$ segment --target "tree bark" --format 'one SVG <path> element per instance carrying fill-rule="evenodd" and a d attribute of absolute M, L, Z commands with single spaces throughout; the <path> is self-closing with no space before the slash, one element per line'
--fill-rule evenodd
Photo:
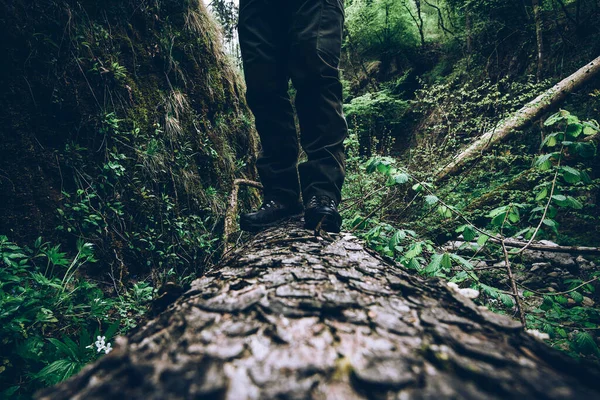
<path fill-rule="evenodd" d="M 430 399 L 453 398 L 476 399 L 518 398 L 535 399 L 598 398 L 600 373 L 596 367 L 581 364 L 552 349 L 523 331 L 520 324 L 505 316 L 495 314 L 476 305 L 438 280 L 422 280 L 372 254 L 352 235 L 344 233 L 329 240 L 307 236 L 308 232 L 291 223 L 258 234 L 244 247 L 237 250 L 216 269 L 194 282 L 190 290 L 158 317 L 127 338 L 117 338 L 115 350 L 67 381 L 37 394 L 39 399 L 187 399 L 191 398 L 214 399 Z"/>
<path fill-rule="evenodd" d="M 437 183 L 447 176 L 456 173 L 470 160 L 479 155 L 491 147 L 491 145 L 504 139 L 510 136 L 516 131 L 523 128 L 540 116 L 549 109 L 564 99 L 567 95 L 580 87 L 590 79 L 600 72 L 600 56 L 588 64 L 560 82 L 527 104 L 507 119 L 501 122 L 493 129 L 484 134 L 453 159 L 449 164 L 438 171 L 434 179 Z"/>
<path fill-rule="evenodd" d="M 544 57 L 543 34 L 543 23 L 539 0 L 532 0 L 532 3 L 534 19 L 536 35 L 537 51 L 537 55 L 538 61 L 537 66 L 536 77 L 538 82 L 542 80 L 543 75 L 544 65 Z"/>

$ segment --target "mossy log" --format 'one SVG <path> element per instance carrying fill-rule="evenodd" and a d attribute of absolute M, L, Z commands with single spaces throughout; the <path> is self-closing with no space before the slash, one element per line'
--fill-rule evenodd
<path fill-rule="evenodd" d="M 565 99 L 567 95 L 571 93 L 583 85 L 600 72 L 600 56 L 592 61 L 555 85 L 548 90 L 537 97 L 505 120 L 500 122 L 497 126 L 485 133 L 460 153 L 454 157 L 450 163 L 439 170 L 434 177 L 434 182 L 441 182 L 445 177 L 459 172 L 463 166 L 488 149 L 494 144 L 509 137 L 514 133 L 523 128 L 538 118 L 544 113 L 561 101 Z"/>
<path fill-rule="evenodd" d="M 193 283 L 191 289 L 160 315 L 128 337 L 117 338 L 115 350 L 67 381 L 38 393 L 38 399 L 190 399 L 372 399 L 429 399 L 452 398 L 479 399 L 512 398 L 543 399 L 600 398 L 599 371 L 567 357 L 524 332 L 519 323 L 480 307 L 439 281 L 419 279 L 366 250 L 358 239 L 346 233 L 328 239 L 316 238 L 294 223 L 259 233 L 246 245 L 236 250 L 215 269 Z"/>

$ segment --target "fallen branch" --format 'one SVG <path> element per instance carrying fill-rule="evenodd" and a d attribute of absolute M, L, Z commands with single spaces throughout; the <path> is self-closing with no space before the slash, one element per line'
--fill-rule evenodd
<path fill-rule="evenodd" d="M 518 130 L 523 128 L 559 102 L 563 100 L 567 95 L 580 87 L 591 78 L 600 72 L 600 56 L 588 64 L 560 82 L 527 104 L 507 119 L 501 122 L 494 128 L 484 134 L 461 153 L 454 158 L 449 164 L 441 169 L 435 176 L 434 181 L 438 182 L 447 176 L 458 172 L 467 161 L 471 160 L 485 151 L 493 144 L 502 140 L 508 137 Z"/>
<path fill-rule="evenodd" d="M 238 209 L 238 197 L 240 185 L 245 185 L 259 189 L 263 189 L 263 186 L 258 182 L 245 179 L 236 179 L 233 183 L 233 188 L 228 200 L 228 205 L 225 217 L 223 238 L 223 242 L 225 247 L 225 252 L 229 251 L 231 247 L 229 243 L 229 237 L 234 230 L 235 222 Z"/>

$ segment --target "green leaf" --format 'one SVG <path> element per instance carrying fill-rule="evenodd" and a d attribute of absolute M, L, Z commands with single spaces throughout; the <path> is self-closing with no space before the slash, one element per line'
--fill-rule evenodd
<path fill-rule="evenodd" d="M 389 248 L 393 249 L 398 246 L 401 242 L 403 240 L 406 238 L 406 233 L 402 230 L 397 230 L 392 236 L 389 241 L 388 246 Z"/>
<path fill-rule="evenodd" d="M 450 272 L 452 267 L 452 263 L 451 258 L 448 253 L 444 253 L 444 254 L 442 257 L 441 264 L 441 268 L 446 272 Z"/>
<path fill-rule="evenodd" d="M 511 308 L 514 306 L 514 302 L 512 297 L 509 295 L 503 293 L 499 293 L 499 298 L 506 307 Z"/>
<path fill-rule="evenodd" d="M 541 171 L 545 171 L 549 170 L 552 166 L 552 163 L 548 160 L 550 160 L 550 156 L 548 154 L 540 156 L 538 159 L 537 158 L 534 165 Z"/>
<path fill-rule="evenodd" d="M 593 338 L 588 332 L 578 332 L 575 336 L 573 342 L 574 347 L 576 351 L 582 354 L 589 355 L 596 355 L 600 353 L 600 351 Z"/>
<path fill-rule="evenodd" d="M 404 256 L 405 258 L 410 259 L 411 259 L 421 254 L 423 250 L 423 242 L 415 242 L 410 248 Z"/>
<path fill-rule="evenodd" d="M 562 110 L 558 112 L 549 117 L 544 123 L 544 126 L 550 126 L 554 125 L 565 118 L 568 114 L 568 111 L 564 111 Z"/>
<path fill-rule="evenodd" d="M 482 235 L 478 238 L 477 243 L 480 247 L 483 247 L 486 243 L 489 240 L 490 236 L 482 234 Z"/>
<path fill-rule="evenodd" d="M 583 204 L 573 197 L 569 196 L 567 196 L 567 202 L 569 207 L 574 209 L 578 209 L 578 210 L 583 208 Z"/>
<path fill-rule="evenodd" d="M 559 168 L 562 173 L 563 179 L 568 183 L 574 184 L 580 182 L 581 180 L 581 175 L 579 171 L 571 167 L 567 166 L 563 166 Z"/>
<path fill-rule="evenodd" d="M 447 207 L 443 205 L 439 205 L 437 209 L 438 213 L 444 218 L 451 218 L 452 216 L 452 211 Z"/>
<path fill-rule="evenodd" d="M 433 195 L 427 195 L 425 198 L 426 203 L 431 206 L 432 205 L 436 204 L 439 200 L 437 196 Z"/>
<path fill-rule="evenodd" d="M 499 297 L 499 293 L 500 294 L 496 288 L 484 284 L 480 284 L 480 288 L 483 293 L 490 297 L 495 299 Z"/>
<path fill-rule="evenodd" d="M 436 276 L 442 267 L 442 260 L 444 255 L 440 254 L 434 254 L 431 259 L 431 261 L 423 271 L 424 274 L 431 276 Z"/>
<path fill-rule="evenodd" d="M 596 152 L 595 146 L 593 143 L 583 142 L 577 142 L 570 144 L 568 148 L 571 153 L 576 154 L 584 158 L 590 158 L 594 156 Z"/>
<path fill-rule="evenodd" d="M 536 196 L 535 200 L 538 201 L 540 201 L 546 198 L 548 194 L 548 190 L 547 188 L 543 188 Z"/>
<path fill-rule="evenodd" d="M 558 205 L 562 207 L 568 206 L 568 204 L 567 197 L 564 195 L 553 195 L 552 198 L 555 202 Z"/>
<path fill-rule="evenodd" d="M 472 270 L 474 268 L 472 264 L 467 260 L 460 256 L 452 253 L 452 254 L 449 255 L 452 259 L 462 265 L 464 269 L 468 270 Z"/>
<path fill-rule="evenodd" d="M 571 298 L 577 303 L 581 303 L 583 300 L 583 295 L 580 293 L 576 291 L 574 291 L 570 293 Z"/>
<path fill-rule="evenodd" d="M 463 232 L 463 236 L 464 240 L 468 242 L 473 240 L 476 236 L 476 232 L 471 225 L 466 225 L 464 230 Z"/>
<path fill-rule="evenodd" d="M 579 123 L 572 123 L 567 126 L 566 131 L 566 135 L 571 137 L 576 138 L 582 133 L 583 129 L 583 125 Z"/>
<path fill-rule="evenodd" d="M 410 176 L 404 173 L 401 173 L 394 176 L 394 180 L 396 184 L 404 184 L 408 182 L 410 178 L 408 177 Z"/>

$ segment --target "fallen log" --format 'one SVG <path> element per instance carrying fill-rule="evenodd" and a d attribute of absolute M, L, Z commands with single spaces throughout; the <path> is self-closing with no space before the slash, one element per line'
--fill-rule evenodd
<path fill-rule="evenodd" d="M 501 122 L 495 127 L 485 133 L 458 155 L 447 165 L 439 170 L 434 177 L 434 181 L 438 182 L 448 176 L 458 172 L 465 164 L 488 149 L 491 145 L 508 137 L 518 130 L 523 128 L 536 119 L 549 109 L 564 99 L 567 95 L 580 87 L 590 79 L 600 72 L 600 56 L 568 77 L 564 79 L 523 107 L 507 119 Z"/>
<path fill-rule="evenodd" d="M 480 307 L 440 281 L 416 278 L 368 251 L 350 234 L 333 235 L 332 240 L 312 237 L 294 222 L 256 235 L 247 245 L 234 251 L 215 269 L 193 283 L 190 290 L 155 319 L 127 337 L 117 338 L 115 350 L 67 381 L 38 393 L 40 399 L 250 399 L 437 399 L 454 398 L 477 399 L 517 398 L 571 399 L 600 397 L 600 374 L 597 367 L 582 364 L 550 348 L 523 330 L 518 322 Z"/>

